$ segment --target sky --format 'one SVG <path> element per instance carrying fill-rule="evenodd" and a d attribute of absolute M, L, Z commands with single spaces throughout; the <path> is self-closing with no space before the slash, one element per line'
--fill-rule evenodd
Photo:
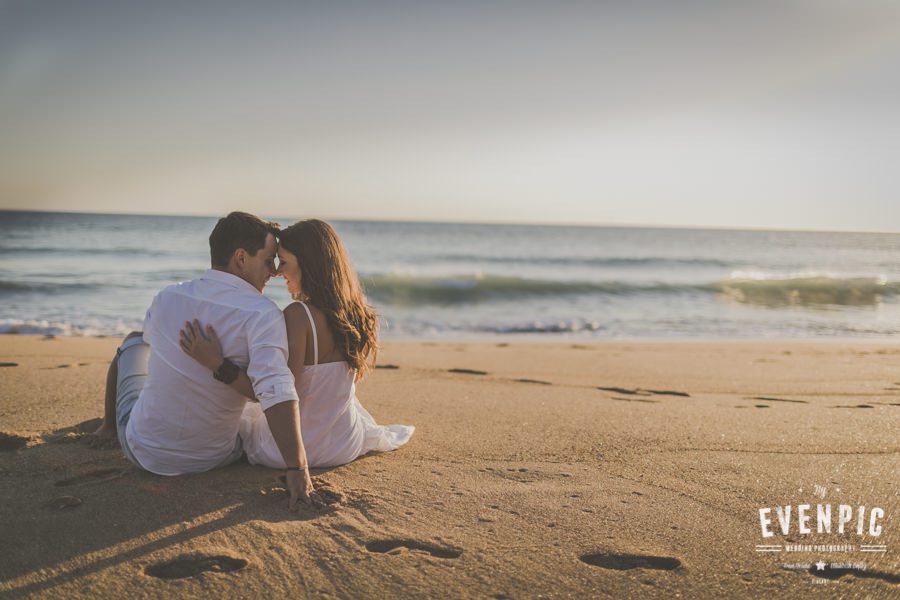
<path fill-rule="evenodd" d="M 15 209 L 218 215 L 237 208 L 266 215 L 349 219 L 663 225 L 900 231 L 900 3 L 895 0 L 647 0 L 579 2 L 480 1 L 428 2 L 170 1 L 0 0 L 0 208 Z"/>

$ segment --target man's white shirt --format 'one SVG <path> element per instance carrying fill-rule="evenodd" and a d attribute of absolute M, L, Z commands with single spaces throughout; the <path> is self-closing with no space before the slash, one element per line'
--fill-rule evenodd
<path fill-rule="evenodd" d="M 240 417 L 247 400 L 230 386 L 213 379 L 211 371 L 184 353 L 180 346 L 179 333 L 187 321 L 199 320 L 203 327 L 212 325 L 221 340 L 225 357 L 246 370 L 263 411 L 280 402 L 298 400 L 293 376 L 287 365 L 288 349 L 284 317 L 279 308 L 249 283 L 231 274 L 211 269 L 198 279 L 169 286 L 158 293 L 146 315 L 143 336 L 151 348 L 148 377 L 126 426 L 126 440 L 135 457 L 146 470 L 162 475 L 176 475 L 213 469 L 226 459 L 235 447 Z"/>

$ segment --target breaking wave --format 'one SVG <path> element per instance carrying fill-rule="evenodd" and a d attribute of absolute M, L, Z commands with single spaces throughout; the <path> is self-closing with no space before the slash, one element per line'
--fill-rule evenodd
<path fill-rule="evenodd" d="M 736 276 L 722 281 L 679 284 L 659 282 L 636 283 L 612 280 L 595 282 L 581 281 L 562 281 L 490 275 L 466 275 L 439 277 L 424 277 L 391 274 L 370 276 L 364 279 L 367 291 L 374 300 L 394 305 L 441 304 L 448 305 L 509 300 L 527 297 L 561 297 L 577 295 L 618 296 L 645 296 L 651 294 L 666 296 L 691 294 L 718 295 L 739 303 L 775 308 L 795 306 L 835 306 L 860 307 L 876 305 L 884 300 L 900 297 L 900 281 L 890 281 L 877 277 L 837 277 L 824 275 L 779 277 L 773 276 Z"/>
<path fill-rule="evenodd" d="M 414 305 L 423 303 L 452 304 L 503 300 L 540 296 L 555 297 L 575 295 L 624 295 L 646 293 L 681 293 L 698 290 L 696 286 L 684 286 L 659 283 L 635 284 L 618 281 L 596 282 L 574 281 L 561 281 L 489 275 L 465 275 L 441 277 L 421 277 L 402 275 L 375 275 L 363 279 L 368 294 L 377 301 L 398 305 Z"/>
<path fill-rule="evenodd" d="M 102 290 L 105 286 L 99 284 L 80 282 L 55 282 L 45 281 L 41 282 L 13 281 L 0 281 L 0 293 L 5 292 L 36 292 L 48 294 L 87 290 Z"/>
<path fill-rule="evenodd" d="M 44 335 L 49 336 L 116 336 L 123 335 L 135 329 L 134 323 L 130 326 L 120 321 L 112 322 L 101 322 L 95 319 L 91 319 L 78 323 L 72 323 L 59 321 L 39 320 L 0 319 L 0 334 Z"/>
<path fill-rule="evenodd" d="M 900 293 L 900 281 L 889 281 L 881 277 L 840 277 L 825 275 L 805 275 L 782 277 L 757 275 L 752 277 L 738 275 L 730 279 L 717 283 L 715 288 L 725 296 L 740 303 L 755 304 L 774 308 L 789 306 L 837 306 L 860 307 L 877 305 L 885 299 L 897 297 Z"/>

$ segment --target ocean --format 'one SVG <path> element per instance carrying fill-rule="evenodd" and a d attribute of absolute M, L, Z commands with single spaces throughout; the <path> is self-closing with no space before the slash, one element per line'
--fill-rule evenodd
<path fill-rule="evenodd" d="M 389 339 L 771 339 L 884 338 L 900 334 L 900 233 L 870 233 L 719 230 L 663 228 L 333 221 L 349 252 L 371 302 L 382 316 L 382 337 Z M 201 275 L 209 266 L 207 238 L 217 218 L 0 211 L 0 332 L 53 335 L 121 335 L 139 327 L 154 294 L 165 285 Z M 291 301 L 282 279 L 271 279 L 264 293 L 283 308 Z M 265 216 L 286 226 L 296 219 Z"/>

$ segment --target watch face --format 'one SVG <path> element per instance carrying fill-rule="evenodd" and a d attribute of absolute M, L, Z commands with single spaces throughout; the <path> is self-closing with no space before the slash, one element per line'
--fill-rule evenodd
<path fill-rule="evenodd" d="M 221 366 L 214 373 L 214 378 L 224 383 L 229 384 L 237 378 L 239 371 L 238 367 L 226 359 Z"/>

